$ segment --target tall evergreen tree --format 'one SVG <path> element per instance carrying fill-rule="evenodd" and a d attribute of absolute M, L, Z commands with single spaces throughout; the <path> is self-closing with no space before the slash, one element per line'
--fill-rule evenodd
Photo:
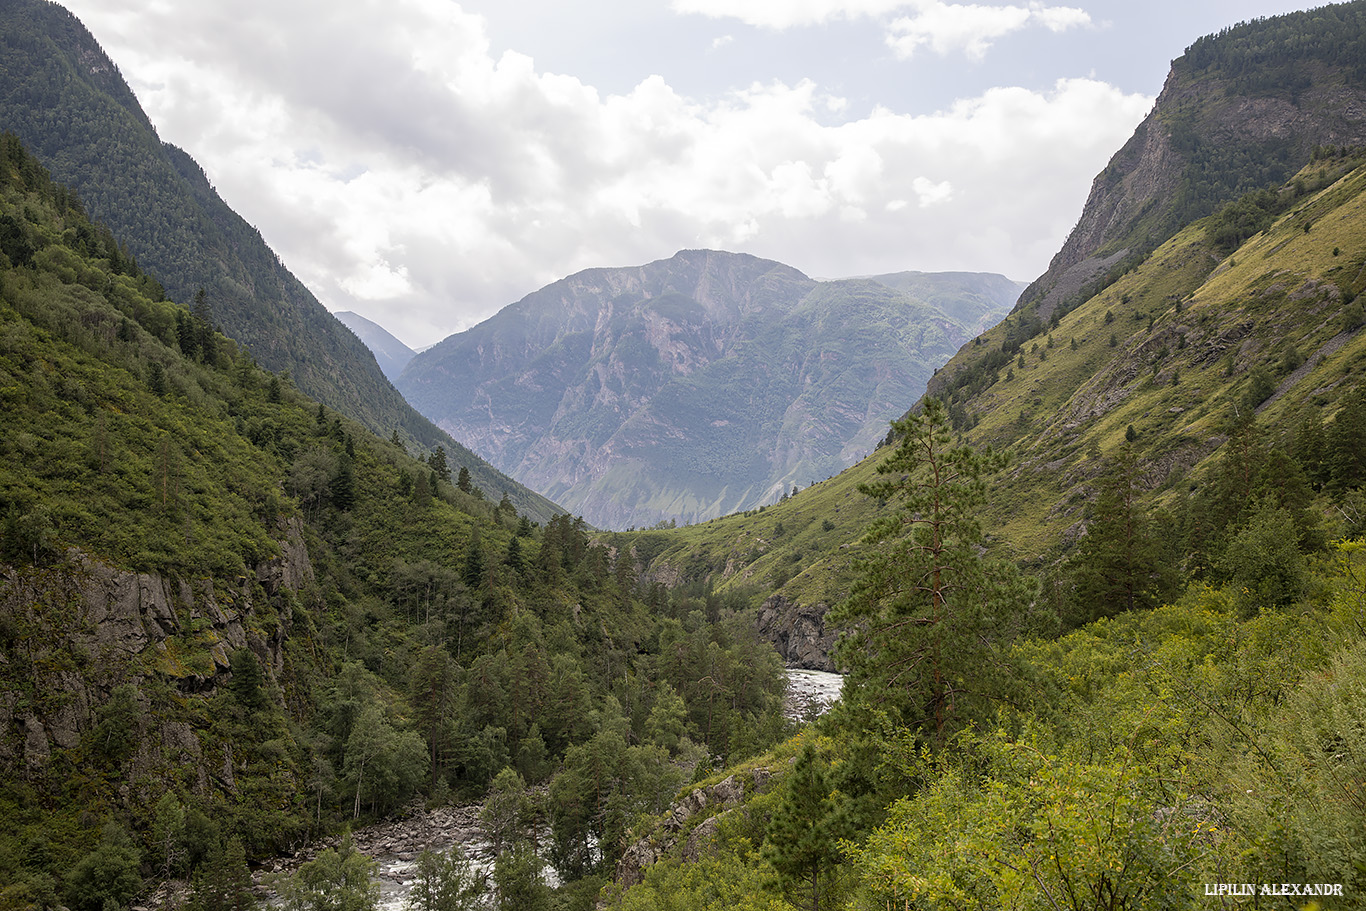
<path fill-rule="evenodd" d="M 1076 552 L 1068 562 L 1075 608 L 1072 620 L 1080 624 L 1102 616 L 1112 616 L 1123 611 L 1152 607 L 1174 587 L 1169 560 L 1165 560 L 1159 540 L 1138 502 L 1138 463 L 1130 445 L 1122 445 L 1100 481 L 1091 520 Z"/>
<path fill-rule="evenodd" d="M 430 454 L 427 461 L 429 466 L 440 480 L 450 482 L 451 475 L 444 446 L 438 446 L 434 452 Z"/>
<path fill-rule="evenodd" d="M 1347 396 L 1328 430 L 1329 453 L 1332 482 L 1339 489 L 1345 490 L 1366 485 L 1366 396 L 1358 387 L 1353 395 Z"/>
<path fill-rule="evenodd" d="M 985 500 L 987 476 L 1008 464 L 1006 454 L 954 445 L 945 406 L 928 398 L 922 412 L 891 423 L 899 444 L 876 468 L 882 479 L 858 488 L 889 507 L 872 523 L 862 540 L 863 553 L 856 562 L 857 576 L 848 599 L 831 612 L 830 621 L 845 629 L 836 648 L 836 660 L 846 671 L 845 702 L 885 713 L 890 721 L 943 735 L 952 722 L 967 720 L 968 703 L 990 696 L 1008 676 L 1006 640 L 1033 600 L 1035 586 L 1022 578 L 1012 565 L 982 556 L 985 536 L 976 512 Z"/>
<path fill-rule="evenodd" d="M 190 911 L 253 911 L 256 907 L 251 874 L 246 862 L 244 849 L 240 841 L 233 839 L 225 843 L 218 841 L 214 842 L 203 865 L 195 876 L 189 907 Z"/>
<path fill-rule="evenodd" d="M 779 885 L 791 897 L 802 896 L 812 911 L 820 911 L 823 886 L 831 868 L 839 859 L 840 818 L 839 805 L 832 793 L 826 768 L 813 745 L 807 743 L 786 778 L 781 801 L 770 818 L 763 854 L 778 876 Z"/>

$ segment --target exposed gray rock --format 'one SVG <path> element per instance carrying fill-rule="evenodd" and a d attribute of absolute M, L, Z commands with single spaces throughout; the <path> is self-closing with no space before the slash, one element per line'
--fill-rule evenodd
<path fill-rule="evenodd" d="M 831 654 L 837 635 L 835 631 L 827 628 L 824 621 L 828 608 L 826 604 L 802 605 L 791 602 L 782 594 L 774 594 L 761 605 L 757 621 L 757 628 L 761 636 L 772 643 L 787 665 L 791 667 L 834 672 L 835 668 Z"/>
<path fill-rule="evenodd" d="M 113 687 L 129 681 L 137 685 L 149 670 L 159 671 L 188 693 L 210 691 L 227 680 L 231 651 L 250 646 L 267 674 L 278 675 L 284 667 L 284 645 L 291 616 L 290 599 L 277 597 L 285 588 L 301 590 L 315 579 L 303 539 L 302 524 L 296 519 L 282 525 L 281 556 L 255 569 L 255 580 L 172 579 L 120 569 L 74 549 L 60 566 L 50 568 L 0 569 L 0 610 L 20 620 L 28 630 L 20 654 L 34 680 L 36 698 L 19 703 L 14 693 L 0 694 L 0 772 L 20 760 L 29 773 L 39 773 L 47 765 L 53 748 L 75 749 Z M 200 745 L 191 728 L 183 723 L 142 724 L 133 764 L 144 771 L 162 762 L 200 763 Z M 278 622 L 262 632 L 254 612 L 269 598 Z M 187 663 L 183 657 L 187 640 L 199 651 L 199 663 Z M 200 769 L 200 786 L 206 786 L 206 771 Z"/>
<path fill-rule="evenodd" d="M 24 746 L 24 756 L 26 764 L 32 769 L 39 769 L 46 765 L 50 757 L 50 750 L 44 725 L 36 716 L 30 715 L 24 718 L 21 723 L 25 735 Z"/>
<path fill-rule="evenodd" d="M 699 859 L 706 844 L 715 834 L 724 815 L 738 807 L 748 794 L 764 792 L 773 774 L 767 768 L 755 768 L 744 776 L 732 775 L 713 785 L 692 790 L 676 801 L 667 815 L 647 834 L 628 845 L 617 865 L 616 880 L 626 889 L 641 882 L 648 867 L 681 845 L 682 856 L 689 861 Z M 707 818 L 698 820 L 705 813 Z"/>

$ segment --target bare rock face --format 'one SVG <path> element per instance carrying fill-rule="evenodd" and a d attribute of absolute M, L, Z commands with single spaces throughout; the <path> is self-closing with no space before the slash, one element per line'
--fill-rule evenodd
<path fill-rule="evenodd" d="M 802 605 L 791 602 L 781 594 L 775 594 L 766 600 L 760 608 L 757 625 L 760 635 L 772 643 L 788 667 L 834 672 L 836 669 L 831 655 L 837 636 L 836 632 L 826 627 L 824 618 L 829 608 L 824 603 Z"/>
<path fill-rule="evenodd" d="M 302 591 L 315 579 L 302 534 L 302 523 L 294 519 L 281 527 L 281 556 L 255 568 L 254 576 L 232 580 L 174 579 L 119 569 L 74 549 L 57 568 L 0 569 L 0 614 L 12 618 L 19 642 L 18 655 L 34 681 L 33 694 L 0 693 L 0 768 L 41 774 L 54 748 L 75 748 L 116 685 L 140 682 L 149 672 L 169 680 L 184 693 L 210 692 L 229 679 L 229 658 L 234 649 L 251 648 L 267 674 L 276 675 L 284 668 L 283 647 L 292 617 L 290 599 L 279 597 L 285 589 Z M 147 719 L 140 729 L 135 765 L 149 765 L 168 757 L 192 765 L 200 760 L 200 744 L 188 724 Z M 270 606 L 269 622 L 257 616 L 257 609 Z"/>
<path fill-rule="evenodd" d="M 1323 145 L 1355 145 L 1366 141 L 1366 93 L 1322 71 L 1311 88 L 1292 97 L 1264 97 L 1237 94 L 1222 77 L 1196 72 L 1184 58 L 1175 62 L 1150 114 L 1094 181 L 1078 222 L 1046 272 L 1023 292 L 1020 305 L 1032 305 L 1046 321 L 1058 304 L 1081 289 L 1082 285 L 1116 265 L 1127 253 L 1153 249 L 1185 223 L 1213 212 L 1242 193 L 1232 186 L 1222 196 L 1216 192 L 1194 209 L 1187 198 L 1191 174 L 1203 167 L 1197 159 L 1202 152 L 1246 150 L 1253 159 L 1275 148 L 1285 154 L 1283 173 L 1268 179 L 1287 179 L 1308 161 L 1315 147 Z"/>

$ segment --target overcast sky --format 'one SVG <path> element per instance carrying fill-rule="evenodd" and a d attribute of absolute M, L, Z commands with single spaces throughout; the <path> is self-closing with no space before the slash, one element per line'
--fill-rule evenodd
<path fill-rule="evenodd" d="M 1077 218 L 1093 178 L 1149 111 L 1173 58 L 1197 37 L 1244 19 L 1323 5 L 1295 0 L 792 0 L 125 0 L 63 0 L 115 60 L 161 135 L 196 157 L 224 199 L 252 224 L 329 309 L 359 311 L 416 348 L 468 327 L 541 286 L 583 268 L 642 264 L 696 246 L 750 252 L 821 278 L 909 270 L 987 270 L 1029 281 L 1041 273 Z"/>

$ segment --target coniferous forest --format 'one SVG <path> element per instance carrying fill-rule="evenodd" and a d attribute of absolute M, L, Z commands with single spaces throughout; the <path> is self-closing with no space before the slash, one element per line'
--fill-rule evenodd
<path fill-rule="evenodd" d="M 725 598 L 640 584 L 628 554 L 592 538 L 582 524 L 562 515 L 542 526 L 485 496 L 440 449 L 420 457 L 304 397 L 214 329 L 211 299 L 175 304 L 8 134 L 0 166 L 4 391 L 7 422 L 0 480 L 5 565 L 2 666 L 6 730 L 35 731 L 14 750 L 6 737 L 0 857 L 4 907 L 125 907 L 158 877 L 212 878 L 228 863 L 266 858 L 348 825 L 383 817 L 419 799 L 475 799 L 496 780 L 515 795 L 540 794 L 536 812 L 550 832 L 545 852 L 564 878 L 587 889 L 612 869 L 625 827 L 641 813 L 659 813 L 694 773 L 755 754 L 783 737 L 781 664 Z"/>

